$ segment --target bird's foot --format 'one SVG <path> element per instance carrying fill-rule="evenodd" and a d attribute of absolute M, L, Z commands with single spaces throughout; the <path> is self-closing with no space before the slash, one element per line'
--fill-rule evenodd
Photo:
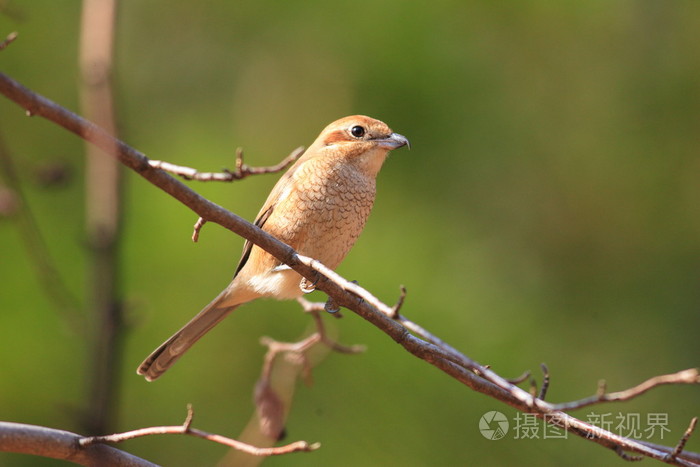
<path fill-rule="evenodd" d="M 317 274 L 316 279 L 312 282 L 310 282 L 307 278 L 303 277 L 299 285 L 300 288 L 303 293 L 306 294 L 310 293 L 314 291 L 318 282 L 321 276 Z"/>
<path fill-rule="evenodd" d="M 331 314 L 336 314 L 340 309 L 340 307 L 332 297 L 328 297 L 328 299 L 325 304 L 324 307 L 325 311 Z"/>

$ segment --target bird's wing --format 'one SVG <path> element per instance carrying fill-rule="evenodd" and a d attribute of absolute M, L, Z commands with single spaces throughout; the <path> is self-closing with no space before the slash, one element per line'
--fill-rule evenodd
<path fill-rule="evenodd" d="M 278 181 L 271 191 L 267 199 L 257 217 L 254 223 L 257 227 L 264 228 L 265 223 L 269 218 L 273 212 L 281 197 L 285 196 L 284 194 L 290 191 L 285 189 L 293 182 L 293 175 L 301 165 L 309 159 L 313 151 L 307 150 Z M 244 244 L 241 258 L 235 272 L 234 278 L 245 265 L 250 255 L 253 244 L 247 239 Z"/>
<path fill-rule="evenodd" d="M 244 267 L 250 255 L 253 245 L 253 243 L 249 240 L 245 240 L 243 248 L 242 255 L 233 277 L 235 278 L 243 267 Z M 270 216 L 273 211 L 275 206 L 271 204 L 265 211 L 260 214 L 254 223 L 258 227 L 262 228 L 265 223 Z"/>

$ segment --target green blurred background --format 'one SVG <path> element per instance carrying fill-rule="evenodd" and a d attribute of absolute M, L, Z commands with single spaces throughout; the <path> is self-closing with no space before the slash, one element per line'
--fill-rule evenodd
<path fill-rule="evenodd" d="M 553 376 L 549 399 L 556 402 L 590 396 L 603 377 L 611 390 L 627 388 L 653 376 L 700 365 L 700 3 L 696 1 L 472 2 L 439 0 L 428 3 L 391 0 L 342 2 L 230 1 L 188 2 L 123 0 L 118 11 L 115 82 L 121 138 L 153 158 L 213 171 L 232 166 L 235 148 L 242 145 L 252 166 L 276 163 L 298 145 L 309 145 L 326 123 L 356 112 L 379 118 L 410 139 L 414 149 L 393 152 L 380 175 L 378 199 L 364 235 L 338 271 L 392 304 L 404 283 L 409 292 L 403 313 L 474 358 L 510 378 L 547 363 Z M 149 385 L 133 371 L 145 356 L 228 284 L 243 241 L 216 225 L 207 225 L 198 244 L 189 241 L 195 215 L 132 173 L 126 174 L 122 269 L 129 324 L 120 389 L 118 430 L 182 422 L 187 402 L 195 405 L 195 427 L 236 437 L 253 412 L 252 393 L 264 351 L 257 341 L 264 334 L 286 341 L 297 338 L 309 323 L 296 304 L 261 301 L 240 309 L 200 343 L 161 380 Z M 515 411 L 463 386 L 410 355 L 358 317 L 347 311 L 343 320 L 332 322 L 344 343 L 365 343 L 369 350 L 360 356 L 330 355 L 314 372 L 314 386 L 299 388 L 287 428 L 288 440 L 321 441 L 320 451 L 271 459 L 265 465 L 485 465 L 625 465 L 614 453 L 571 436 L 568 440 L 516 440 L 514 429 L 501 441 L 486 440 L 477 429 L 480 416 L 499 409 L 513 422 Z M 87 356 L 86 343 L 70 332 L 40 287 L 12 215 L 0 219 L 0 419 L 79 430 L 75 414 L 85 405 Z M 25 118 L 18 106 L 0 98 L 0 126 L 51 254 L 74 295 L 85 297 L 86 259 L 83 204 L 83 144 L 78 138 L 42 120 Z M 78 110 L 77 61 L 80 1 L 1 1 L 0 37 L 17 30 L 21 37 L 0 55 L 0 70 L 70 109 Z M 646 413 L 667 413 L 670 432 L 650 440 L 674 445 L 692 415 L 700 415 L 698 387 L 662 387 L 632 402 L 581 410 L 574 415 L 640 413 L 644 429 Z M 213 465 L 227 449 L 195 438 L 157 437 L 129 442 L 121 447 L 163 465 Z M 270 174 L 233 184 L 191 184 L 201 194 L 251 220 L 278 176 Z M 56 163 L 69 169 L 65 183 L 43 184 L 38 174 Z M 25 456 L 0 454 L 0 465 L 57 465 Z M 700 451 L 697 435 L 687 448 Z"/>

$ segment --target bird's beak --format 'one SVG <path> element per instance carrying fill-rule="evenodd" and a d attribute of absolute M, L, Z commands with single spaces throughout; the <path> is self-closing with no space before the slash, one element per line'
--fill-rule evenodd
<path fill-rule="evenodd" d="M 393 133 L 386 138 L 377 140 L 380 147 L 385 148 L 390 150 L 398 148 L 403 146 L 407 146 L 410 150 L 410 144 L 409 140 L 405 137 L 397 133 Z"/>

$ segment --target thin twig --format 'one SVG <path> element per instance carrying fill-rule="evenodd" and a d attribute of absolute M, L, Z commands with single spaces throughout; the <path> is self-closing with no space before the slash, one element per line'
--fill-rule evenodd
<path fill-rule="evenodd" d="M 632 455 L 626 452 L 621 448 L 619 446 L 615 446 L 613 450 L 619 457 L 626 461 L 631 462 L 636 462 L 640 461 L 644 459 L 644 456 L 640 456 Z"/>
<path fill-rule="evenodd" d="M 596 393 L 596 397 L 600 398 L 604 397 L 605 394 L 607 390 L 607 381 L 603 379 L 602 379 L 598 381 L 598 383 Z"/>
<path fill-rule="evenodd" d="M 517 385 L 528 379 L 531 375 L 530 371 L 527 369 L 524 373 L 519 376 L 515 378 L 508 379 L 509 382 L 514 385 Z"/>
<path fill-rule="evenodd" d="M 537 398 L 538 391 L 537 390 L 537 383 L 534 377 L 532 377 L 531 379 L 530 377 L 529 393 L 533 399 Z"/>
<path fill-rule="evenodd" d="M 320 312 L 315 310 L 311 310 L 310 313 L 314 319 L 317 329 L 318 334 L 320 335 L 322 342 L 333 350 L 340 353 L 353 354 L 365 352 L 366 348 L 364 345 L 351 345 L 349 346 L 341 344 L 329 338 L 325 330 L 325 329 Z M 324 310 L 326 309 L 326 305 L 324 305 Z"/>
<path fill-rule="evenodd" d="M 325 311 L 325 302 L 314 302 L 310 301 L 303 297 L 298 297 L 297 301 L 302 307 L 305 312 L 319 311 Z"/>
<path fill-rule="evenodd" d="M 400 285 L 400 295 L 396 303 L 392 308 L 392 318 L 397 320 L 400 316 L 400 310 L 404 303 L 407 294 L 407 290 L 404 285 Z"/>
<path fill-rule="evenodd" d="M 304 339 L 300 341 L 292 343 L 280 342 L 268 337 L 262 337 L 260 341 L 262 344 L 268 347 L 268 354 L 265 359 L 271 363 L 278 353 L 287 352 L 300 354 L 306 351 L 316 343 L 321 342 L 333 350 L 342 353 L 351 354 L 360 353 L 366 350 L 365 346 L 357 345 L 347 346 L 334 341 L 327 334 L 320 314 L 320 310 L 324 310 L 326 305 L 321 302 L 311 302 L 301 297 L 297 299 L 305 311 L 311 314 L 315 323 L 316 331 Z"/>
<path fill-rule="evenodd" d="M 282 446 L 269 448 L 261 448 L 244 443 L 234 439 L 192 428 L 193 409 L 188 404 L 188 413 L 183 425 L 149 427 L 110 435 L 87 437 L 79 439 L 80 447 L 86 447 L 98 443 L 118 443 L 132 439 L 146 436 L 170 434 L 179 434 L 188 435 L 204 439 L 228 446 L 240 451 L 257 456 L 270 456 L 286 454 L 294 452 L 309 452 L 320 448 L 320 443 L 311 444 L 305 441 L 299 441 Z"/>
<path fill-rule="evenodd" d="M 193 232 L 192 237 L 192 241 L 196 243 L 197 242 L 198 242 L 200 232 L 206 222 L 205 218 L 199 217 L 196 223 L 195 223 Z"/>
<path fill-rule="evenodd" d="M 255 175 L 273 173 L 279 172 L 285 169 L 298 159 L 305 151 L 305 147 L 301 146 L 294 150 L 284 159 L 280 163 L 267 167 L 250 167 L 243 162 L 243 150 L 239 147 L 237 151 L 236 170 L 237 174 L 242 178 L 251 175 Z"/>
<path fill-rule="evenodd" d="M 193 422 L 194 416 L 194 412 L 192 404 L 187 404 L 187 415 L 184 422 L 183 423 L 183 427 L 188 430 L 190 429 Z"/>
<path fill-rule="evenodd" d="M 543 374 L 543 380 L 538 397 L 541 400 L 545 400 L 547 392 L 549 387 L 550 381 L 550 376 L 548 368 L 545 363 L 541 363 L 540 367 L 541 367 Z"/>
<path fill-rule="evenodd" d="M 1 42 L 0 43 L 0 51 L 5 49 L 8 46 L 18 37 L 18 33 L 16 32 L 12 32 Z"/>
<path fill-rule="evenodd" d="M 237 151 L 236 164 L 236 169 L 233 171 L 226 169 L 221 172 L 200 172 L 196 169 L 188 167 L 176 165 L 168 162 L 157 160 L 150 160 L 149 163 L 151 167 L 165 171 L 180 176 L 185 179 L 206 182 L 210 181 L 227 182 L 240 180 L 248 176 L 253 175 L 276 173 L 285 169 L 291 164 L 305 151 L 305 147 L 298 147 L 279 163 L 272 166 L 262 167 L 251 167 L 243 163 L 243 153 L 240 147 Z"/>
<path fill-rule="evenodd" d="M 668 455 L 668 460 L 674 460 L 680 456 L 683 451 L 686 444 L 688 440 L 693 433 L 697 425 L 698 417 L 692 418 L 688 428 L 686 430 L 674 449 L 673 452 Z"/>
<path fill-rule="evenodd" d="M 268 337 L 261 337 L 260 342 L 268 348 L 264 358 L 261 375 L 255 386 L 254 397 L 257 415 L 257 422 L 254 429 L 268 439 L 277 440 L 284 431 L 284 426 L 288 411 L 294 384 L 300 375 L 307 385 L 312 384 L 312 369 L 317 358 L 310 351 L 318 344 L 322 344 L 332 350 L 342 353 L 358 353 L 365 349 L 361 346 L 345 346 L 336 342 L 327 335 L 320 312 L 324 307 L 324 303 L 312 302 L 300 297 L 298 301 L 306 312 L 312 315 L 317 330 L 300 341 L 291 343 L 285 342 L 280 342 Z M 281 362 L 277 359 L 281 355 L 287 357 Z"/>
<path fill-rule="evenodd" d="M 276 439 L 283 430 L 285 416 L 285 408 L 283 400 L 274 388 L 272 377 L 278 355 L 284 354 L 302 366 L 300 372 L 307 384 L 311 384 L 312 378 L 312 365 L 308 353 L 316 344 L 322 343 L 332 350 L 344 353 L 357 353 L 365 349 L 359 346 L 348 347 L 340 344 L 327 337 L 319 309 L 324 306 L 319 303 L 312 303 L 300 297 L 299 302 L 305 310 L 313 316 L 316 327 L 316 331 L 300 341 L 291 343 L 277 341 L 269 337 L 261 337 L 260 342 L 268 348 L 264 358 L 261 376 L 255 387 L 255 401 L 260 423 L 259 429 L 269 438 Z"/>
<path fill-rule="evenodd" d="M 653 377 L 634 387 L 626 390 L 612 393 L 605 393 L 605 388 L 604 384 L 599 384 L 599 390 L 596 395 L 586 398 L 580 400 L 551 405 L 554 410 L 569 411 L 600 403 L 630 400 L 643 394 L 653 388 L 661 385 L 674 384 L 700 384 L 700 375 L 697 369 L 693 368 L 675 373 Z"/>
<path fill-rule="evenodd" d="M 316 332 L 312 334 L 300 341 L 291 343 L 278 341 L 272 338 L 266 336 L 260 337 L 260 343 L 268 347 L 268 350 L 265 356 L 265 362 L 263 366 L 263 378 L 269 378 L 275 358 L 281 353 L 290 353 L 299 357 L 303 365 L 307 366 L 308 362 L 303 353 L 321 340 L 320 334 Z"/>

